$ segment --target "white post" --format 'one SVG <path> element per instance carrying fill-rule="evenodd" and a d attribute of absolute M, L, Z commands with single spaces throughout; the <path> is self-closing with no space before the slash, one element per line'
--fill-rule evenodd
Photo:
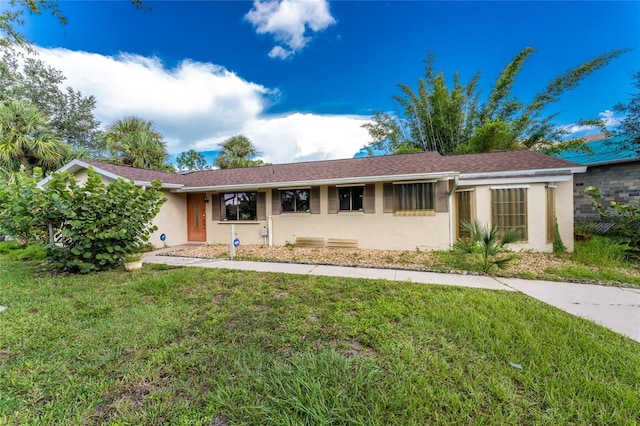
<path fill-rule="evenodd" d="M 231 224 L 230 229 L 230 256 L 231 260 L 234 260 L 235 256 L 236 252 L 235 254 L 234 236 L 235 238 L 234 224 Z"/>
<path fill-rule="evenodd" d="M 272 221 L 272 217 L 270 214 L 268 217 L 268 236 L 269 246 L 273 246 L 273 238 Z"/>

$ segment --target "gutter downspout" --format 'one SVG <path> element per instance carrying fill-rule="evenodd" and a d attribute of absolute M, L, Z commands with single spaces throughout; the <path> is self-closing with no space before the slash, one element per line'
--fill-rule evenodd
<path fill-rule="evenodd" d="M 273 233 L 272 216 L 270 215 L 269 214 L 267 223 L 268 231 L 268 243 L 270 247 L 273 246 Z"/>
<path fill-rule="evenodd" d="M 453 197 L 455 190 L 458 186 L 458 176 L 454 176 L 454 182 L 453 186 L 450 190 L 448 199 L 449 215 L 449 249 L 452 249 L 453 245 L 455 241 L 454 216 L 453 201 Z"/>

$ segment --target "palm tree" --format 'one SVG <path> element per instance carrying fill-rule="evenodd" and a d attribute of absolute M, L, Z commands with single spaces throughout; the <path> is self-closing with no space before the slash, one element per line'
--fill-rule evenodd
<path fill-rule="evenodd" d="M 237 168 L 250 167 L 264 165 L 263 160 L 254 160 L 253 158 L 260 154 L 260 153 L 250 140 L 246 137 L 242 135 L 237 135 L 226 140 L 220 144 L 222 150 L 215 159 L 216 166 L 222 169 L 231 168 Z"/>
<path fill-rule="evenodd" d="M 503 269 L 516 257 L 513 253 L 507 254 L 507 245 L 521 239 L 520 233 L 514 229 L 510 228 L 503 232 L 496 226 L 489 227 L 481 224 L 477 221 L 472 222 L 464 221 L 463 226 L 468 233 L 470 237 L 459 239 L 453 246 L 453 250 L 462 254 L 470 254 L 478 258 L 479 265 L 484 273 L 487 275 L 494 266 Z"/>
<path fill-rule="evenodd" d="M 105 146 L 120 163 L 134 167 L 158 170 L 167 170 L 172 167 L 166 163 L 167 155 L 165 144 L 162 139 L 162 135 L 152 127 L 152 122 L 141 119 L 137 117 L 129 117 L 124 119 L 116 121 L 109 126 L 103 137 Z"/>
<path fill-rule="evenodd" d="M 4 170 L 17 171 L 23 168 L 28 172 L 32 171 L 34 167 L 40 167 L 47 171 L 59 167 L 69 151 L 69 146 L 58 138 L 49 127 L 46 115 L 39 111 L 30 102 L 19 100 L 11 100 L 0 103 L 0 165 Z"/>

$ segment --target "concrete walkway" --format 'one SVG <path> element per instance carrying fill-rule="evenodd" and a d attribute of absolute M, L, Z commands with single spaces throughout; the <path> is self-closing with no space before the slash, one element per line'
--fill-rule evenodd
<path fill-rule="evenodd" d="M 593 285 L 508 278 L 398 270 L 283 263 L 240 261 L 164 256 L 158 255 L 163 252 L 175 250 L 180 248 L 170 248 L 144 254 L 144 262 L 149 263 L 183 266 L 191 266 L 267 272 L 274 272 L 307 275 L 375 279 L 384 279 L 392 281 L 407 281 L 416 283 L 449 285 L 507 291 L 518 291 L 577 316 L 593 321 L 616 332 L 627 336 L 640 343 L 640 289 L 614 287 Z"/>

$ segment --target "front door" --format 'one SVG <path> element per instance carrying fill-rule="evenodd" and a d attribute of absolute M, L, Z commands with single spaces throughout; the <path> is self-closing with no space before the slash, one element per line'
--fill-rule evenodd
<path fill-rule="evenodd" d="M 188 241 L 197 241 L 206 242 L 206 205 L 204 201 L 205 195 L 203 194 L 187 194 L 187 215 L 188 237 Z"/>

